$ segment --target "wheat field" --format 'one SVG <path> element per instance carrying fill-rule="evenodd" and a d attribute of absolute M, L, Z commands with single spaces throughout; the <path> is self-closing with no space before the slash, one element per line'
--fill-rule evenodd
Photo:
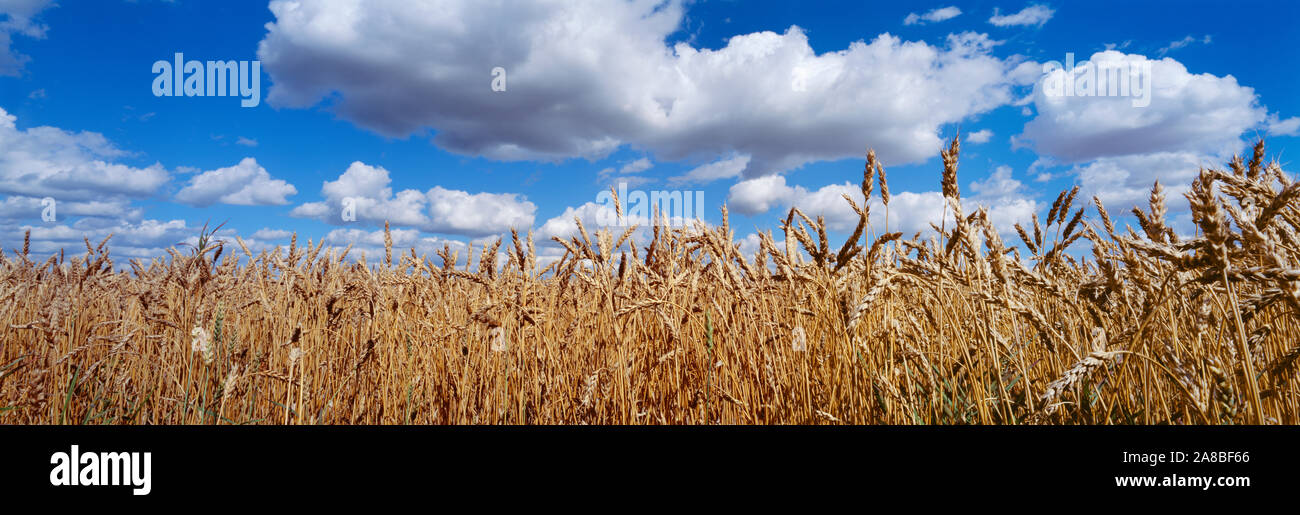
<path fill-rule="evenodd" d="M 1132 209 L 1139 228 L 1117 227 L 1098 199 L 1077 199 L 1078 188 L 1060 193 L 1044 220 L 1016 226 L 1021 242 L 1009 247 L 982 210 L 964 211 L 957 182 L 959 138 L 942 151 L 942 186 L 951 225 L 913 236 L 869 227 L 867 209 L 845 196 L 861 219 L 846 242 L 829 242 L 825 223 L 793 207 L 776 230 L 763 232 L 757 254 L 741 255 L 723 208 L 720 226 L 656 227 L 647 246 L 632 243 L 633 228 L 582 232 L 561 244 L 564 258 L 539 267 L 532 235 L 515 235 L 462 257 L 448 249 L 428 257 L 388 246 L 377 265 L 315 242 L 253 255 L 241 240 L 217 242 L 207 231 L 192 251 L 118 267 L 107 244 L 87 242 L 84 256 L 34 259 L 26 246 L 0 256 L 0 424 L 1300 424 L 1295 362 L 1300 353 L 1300 188 L 1275 162 L 1265 162 L 1262 140 L 1249 160 L 1235 159 L 1222 170 L 1202 169 L 1185 194 L 1196 235 L 1180 237 L 1168 224 L 1164 187 L 1155 184 L 1147 207 Z M 861 187 L 864 198 L 890 202 L 885 170 L 869 153 Z"/>

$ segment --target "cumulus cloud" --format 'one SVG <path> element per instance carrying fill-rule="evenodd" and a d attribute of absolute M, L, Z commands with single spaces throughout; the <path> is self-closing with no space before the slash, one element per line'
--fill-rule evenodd
<path fill-rule="evenodd" d="M 532 224 L 536 207 L 516 194 L 481 193 L 471 194 L 464 191 L 444 189 L 438 185 L 426 193 L 429 203 L 429 211 L 433 218 L 431 228 L 433 232 L 445 232 L 457 234 L 478 235 L 508 230 L 513 227 L 521 228 Z"/>
<path fill-rule="evenodd" d="M 960 9 L 954 6 L 949 6 L 940 8 L 933 9 L 923 14 L 911 13 L 904 20 L 905 25 L 923 24 L 929 22 L 939 22 L 954 18 L 962 13 Z"/>
<path fill-rule="evenodd" d="M 83 237 L 95 244 L 111 235 L 107 246 L 119 269 L 129 269 L 125 258 L 148 260 L 156 258 L 167 259 L 167 248 L 181 247 L 182 252 L 188 251 L 189 246 L 196 245 L 201 226 L 188 225 L 183 219 L 164 220 L 148 219 L 127 220 L 110 217 L 85 217 L 72 222 L 29 224 L 7 223 L 0 217 L 0 243 L 7 249 L 21 248 L 25 231 L 31 230 L 31 251 L 34 256 L 46 256 L 62 251 L 73 253 L 84 252 Z M 273 250 L 276 245 L 286 244 L 290 233 L 286 231 L 263 230 L 242 238 L 253 253 Z M 216 240 L 225 242 L 229 253 L 237 231 L 229 226 L 215 232 Z"/>
<path fill-rule="evenodd" d="M 1155 153 L 1103 158 L 1073 167 L 1069 172 L 1077 177 L 1083 195 L 1099 197 L 1109 210 L 1127 211 L 1135 205 L 1145 205 L 1152 186 L 1158 180 L 1166 190 L 1167 204 L 1171 211 L 1187 210 L 1187 203 L 1179 200 L 1201 167 L 1220 167 L 1226 158 L 1207 156 L 1194 152 L 1155 152 Z"/>
<path fill-rule="evenodd" d="M 968 134 L 964 139 L 965 142 L 976 144 L 980 144 L 988 142 L 994 134 L 990 129 L 984 129 Z"/>
<path fill-rule="evenodd" d="M 621 222 L 611 198 L 596 202 L 588 202 L 576 207 L 568 206 L 561 214 L 549 219 L 539 227 L 536 234 L 540 240 L 547 241 L 554 237 L 566 240 L 580 235 L 576 220 L 580 219 L 589 233 L 599 229 L 608 228 L 619 234 L 628 227 L 638 226 L 631 239 L 635 242 L 648 242 L 653 232 L 653 225 L 690 228 L 699 223 L 708 224 L 703 219 L 711 208 L 704 200 L 704 196 L 685 191 L 679 196 L 669 195 L 670 200 L 654 196 L 656 192 L 632 192 L 621 197 L 624 213 Z M 652 223 L 652 219 L 657 213 L 660 217 Z M 658 202 L 658 211 L 654 208 Z"/>
<path fill-rule="evenodd" d="M 993 16 L 989 18 L 988 22 L 996 26 L 1002 27 L 1017 26 L 1041 26 L 1051 19 L 1055 12 L 1052 8 L 1043 5 L 1035 4 L 1027 7 L 1016 13 L 1007 15 L 1001 15 L 999 10 L 995 8 Z"/>
<path fill-rule="evenodd" d="M 679 1 L 561 2 L 546 0 L 492 4 L 468 0 L 441 2 L 397 1 L 305 1 L 275 0 L 269 6 L 276 18 L 259 46 L 259 56 L 274 82 L 267 99 L 275 106 L 303 108 L 323 103 L 347 120 L 384 135 L 402 137 L 434 130 L 433 143 L 453 152 L 502 159 L 601 158 L 625 143 L 649 150 L 657 160 L 705 159 L 732 153 L 752 156 L 743 174 L 750 177 L 789 170 L 809 162 L 857 156 L 868 141 L 885 160 L 899 164 L 928 159 L 939 145 L 938 128 L 1010 102 L 1020 74 L 1009 73 L 1023 63 L 990 55 L 995 42 L 980 34 L 952 35 L 940 46 L 904 41 L 887 33 L 833 52 L 815 53 L 802 29 L 737 35 L 719 49 L 699 49 L 688 43 L 665 43 L 682 25 L 684 7 Z M 498 65 L 507 71 L 507 91 L 492 91 L 490 70 Z M 382 88 L 370 78 L 384 76 Z"/>
<path fill-rule="evenodd" d="M 764 213 L 778 206 L 788 205 L 796 195 L 796 190 L 786 184 L 786 177 L 773 175 L 741 181 L 731 187 L 728 196 L 728 207 L 739 213 L 749 215 Z"/>
<path fill-rule="evenodd" d="M 1134 205 L 1144 203 L 1152 184 L 1158 180 L 1166 187 L 1168 198 L 1176 199 L 1201 166 L 1220 166 L 1247 145 L 1241 136 L 1260 128 L 1287 130 L 1286 124 L 1268 116 L 1253 89 L 1239 84 L 1234 77 L 1190 73 L 1185 66 L 1172 58 L 1154 59 L 1110 50 L 1093 54 L 1090 62 L 1149 70 L 1149 106 L 1136 108 L 1131 98 L 1119 96 L 1055 96 L 1046 94 L 1046 82 L 1066 77 L 1064 70 L 1056 70 L 1042 77 L 1032 97 L 1037 114 L 1013 140 L 1013 145 L 1033 148 L 1041 156 L 1036 166 L 1072 166 L 1064 173 L 1074 175 L 1087 196 L 1097 195 L 1109 209 L 1126 211 Z M 1117 77 L 1103 73 L 1095 74 L 1097 91 L 1108 91 Z M 1186 210 L 1186 203 L 1170 201 L 1170 210 Z M 1078 76 L 1088 75 L 1080 65 L 1075 65 Z M 1059 176 L 1044 170 L 1042 177 Z"/>
<path fill-rule="evenodd" d="M 112 145 L 103 135 L 91 132 L 71 132 L 48 126 L 17 129 L 16 118 L 0 107 L 0 192 L 24 196 L 39 197 L 51 196 L 61 201 L 78 201 L 125 197 L 141 198 L 149 196 L 168 180 L 169 176 L 160 164 L 139 168 L 113 162 L 127 154 Z"/>
<path fill-rule="evenodd" d="M 758 215 L 777 209 L 784 211 L 795 205 L 812 218 L 822 216 L 831 231 L 848 231 L 853 229 L 858 220 L 858 216 L 842 196 L 847 195 L 861 206 L 863 199 L 859 185 L 847 183 L 827 185 L 815 190 L 809 190 L 799 185 L 789 186 L 784 176 L 767 176 L 739 182 L 731 188 L 728 199 L 728 207 L 741 214 Z M 938 192 L 914 192 L 904 191 L 891 193 L 889 227 L 891 231 L 915 232 L 927 229 L 930 221 L 938 222 L 945 206 L 942 195 Z M 869 222 L 876 228 L 883 229 L 885 225 L 885 208 L 878 198 L 872 198 Z"/>
<path fill-rule="evenodd" d="M 373 224 L 390 223 L 429 232 L 477 236 L 484 236 L 533 225 L 536 205 L 516 193 L 474 193 L 437 187 L 423 192 L 411 189 L 393 192 L 388 170 L 356 161 L 334 181 L 326 181 L 320 189 L 325 201 L 301 204 L 293 209 L 291 216 L 316 219 L 335 225 L 345 223 L 342 217 L 345 208 L 350 208 L 358 221 Z"/>
<path fill-rule="evenodd" d="M 588 202 L 577 207 L 568 206 L 563 213 L 547 220 L 538 228 L 537 235 L 540 240 L 550 240 L 553 236 L 565 240 L 580 234 L 574 218 L 583 220 L 584 227 L 587 227 L 589 231 L 596 227 L 596 221 L 613 219 L 617 216 L 610 207 L 603 204 L 592 202 Z"/>
<path fill-rule="evenodd" d="M 343 248 L 351 244 L 350 257 L 358 258 L 364 254 L 368 259 L 383 258 L 385 251 L 385 235 L 383 229 L 370 231 L 359 229 L 334 229 L 325 236 L 323 241 L 327 247 Z M 414 249 L 418 255 L 434 256 L 446 246 L 453 251 L 461 251 L 461 259 L 465 255 L 463 251 L 467 248 L 467 244 L 461 241 L 424 235 L 414 229 L 392 229 L 390 232 L 393 243 L 395 262 L 399 253 L 404 253 L 410 249 Z"/>
<path fill-rule="evenodd" d="M 69 224 L 8 225 L 0 226 L 6 236 L 5 245 L 10 248 L 21 247 L 24 233 L 31 230 L 31 252 L 36 255 L 49 255 L 63 249 L 74 252 L 79 247 L 83 247 L 83 237 L 95 243 L 110 235 L 109 248 L 113 255 L 131 258 L 151 258 L 165 255 L 165 249 L 181 243 L 192 242 L 197 229 L 186 225 L 184 220 L 163 221 L 150 219 L 137 222 L 97 222 L 85 218 Z"/>
<path fill-rule="evenodd" d="M 1080 162 L 1103 157 L 1165 152 L 1231 153 L 1241 147 L 1240 135 L 1264 121 L 1266 111 L 1259 106 L 1253 89 L 1239 84 L 1234 77 L 1190 73 L 1183 64 L 1171 58 L 1152 60 L 1140 55 L 1104 51 L 1093 54 L 1088 69 L 1077 63 L 1074 72 L 1079 78 L 1090 74 L 1085 71 L 1103 65 L 1150 71 L 1149 106 L 1135 107 L 1132 96 L 1049 96 L 1047 82 L 1061 80 L 1068 73 L 1060 68 L 1043 76 L 1036 87 L 1032 97 L 1038 115 L 1025 125 L 1023 133 L 1016 138 L 1017 144 L 1032 147 L 1036 152 L 1068 162 Z M 1116 76 L 1097 73 L 1096 91 L 1109 91 Z"/>
<path fill-rule="evenodd" d="M 1012 169 L 1008 166 L 997 166 L 994 171 L 982 180 L 974 181 L 969 184 L 970 198 L 973 206 L 984 207 L 988 210 L 989 219 L 1000 233 L 1009 234 L 1014 230 L 1014 223 L 1028 221 L 1040 207 L 1023 183 L 1013 177 Z"/>
<path fill-rule="evenodd" d="M 20 35 L 31 38 L 38 39 L 44 38 L 48 27 L 35 21 L 39 13 L 48 7 L 54 5 L 52 0 L 6 0 L 0 3 L 0 76 L 17 76 L 30 58 L 15 51 L 11 48 L 13 35 Z"/>
<path fill-rule="evenodd" d="M 105 200 L 70 201 L 59 202 L 55 200 L 53 212 L 56 221 L 65 221 L 69 216 L 78 217 L 101 217 L 137 221 L 141 218 L 142 210 L 132 207 L 127 199 L 107 199 Z M 17 196 L 9 196 L 0 201 L 0 220 L 25 220 L 40 219 L 47 206 L 44 198 Z"/>
<path fill-rule="evenodd" d="M 828 185 L 812 190 L 796 185 L 788 185 L 784 176 L 767 176 L 739 182 L 731 188 L 727 205 L 738 213 L 756 215 L 779 209 L 782 213 L 795 205 L 812 218 L 822 216 L 831 231 L 851 231 L 858 221 L 858 216 L 844 199 L 845 194 L 861 206 L 863 199 L 859 185 L 848 183 Z M 1001 234 L 1011 234 L 1014 223 L 1026 221 L 1040 206 L 1020 181 L 1013 178 L 1010 167 L 1000 166 L 985 179 L 970 183 L 969 196 L 963 198 L 963 207 L 968 213 L 980 207 L 988 209 L 990 219 Z M 892 193 L 888 211 L 888 227 L 890 231 L 901 231 L 907 234 L 930 231 L 930 223 L 939 224 L 947 206 L 940 191 L 901 191 Z M 871 199 L 869 222 L 877 231 L 886 227 L 886 207 L 878 196 Z M 950 211 L 947 215 L 948 224 L 953 223 Z"/>
<path fill-rule="evenodd" d="M 286 197 L 294 195 L 298 192 L 294 186 L 280 179 L 273 179 L 267 170 L 258 164 L 254 158 L 249 157 L 241 160 L 237 165 L 203 172 L 191 178 L 188 184 L 177 193 L 175 197 L 179 202 L 199 207 L 204 207 L 217 203 L 248 206 L 263 205 L 285 205 L 289 203 Z"/>

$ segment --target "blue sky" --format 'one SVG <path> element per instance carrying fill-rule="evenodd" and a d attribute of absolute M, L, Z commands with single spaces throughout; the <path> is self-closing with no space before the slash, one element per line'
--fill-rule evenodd
<path fill-rule="evenodd" d="M 114 255 L 147 258 L 195 235 L 205 221 L 227 222 L 224 236 L 240 235 L 259 250 L 287 243 L 287 234 L 369 249 L 381 246 L 383 220 L 392 220 L 399 244 L 422 252 L 531 228 L 541 237 L 572 235 L 574 214 L 591 219 L 601 191 L 622 180 L 632 189 L 704 191 L 706 221 L 717 223 L 721 203 L 728 202 L 739 241 L 752 250 L 754 229 L 773 229 L 791 204 L 826 217 L 835 231 L 850 229 L 855 218 L 840 194 L 856 192 L 866 147 L 878 150 L 890 175 L 890 227 L 918 231 L 940 215 L 938 146 L 960 129 L 966 136 L 959 175 L 964 196 L 988 208 L 1001 229 L 1044 212 L 1059 191 L 1077 185 L 1116 211 L 1131 208 L 1155 179 L 1169 185 L 1174 226 L 1190 231 L 1181 190 L 1199 165 L 1215 166 L 1262 135 L 1284 167 L 1300 132 L 1296 19 L 1300 9 L 1294 2 L 1048 2 L 583 2 L 387 1 L 213 2 L 0 0 L 0 246 L 17 248 L 30 228 L 36 252 L 82 249 L 82 235 L 96 241 L 111 233 Z M 1105 50 L 1106 57 L 1151 65 L 1154 90 L 1149 107 L 1132 107 L 1128 99 L 1076 97 L 1060 103 L 1042 93 L 1043 63 L 1075 54 L 1078 62 Z M 194 60 L 261 61 L 260 104 L 249 109 L 232 97 L 155 97 L 151 66 L 179 52 Z M 361 199 L 357 221 L 342 221 L 342 199 Z M 506 91 L 491 90 L 492 68 L 506 69 Z M 57 219 L 43 221 L 40 199 L 56 199 Z M 873 229 L 883 229 L 884 206 L 873 206 Z"/>

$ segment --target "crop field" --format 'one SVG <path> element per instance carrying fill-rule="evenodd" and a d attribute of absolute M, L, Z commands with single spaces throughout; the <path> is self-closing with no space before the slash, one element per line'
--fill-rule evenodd
<path fill-rule="evenodd" d="M 462 256 L 449 250 L 427 257 L 388 244 L 384 256 L 361 256 L 315 241 L 254 255 L 241 240 L 219 241 L 206 232 L 194 249 L 172 249 L 168 259 L 122 263 L 111 258 L 111 241 L 87 242 L 84 256 L 35 256 L 25 247 L 0 254 L 0 424 L 1300 424 L 1300 388 L 1295 380 L 1300 338 L 1300 186 L 1256 145 L 1253 156 L 1201 171 L 1184 195 L 1166 199 L 1165 185 L 1153 184 L 1149 205 L 1132 209 L 1138 228 L 1117 223 L 1098 201 L 1062 191 L 1045 217 L 1016 227 L 1020 242 L 1003 241 L 984 210 L 963 206 L 957 180 L 959 139 L 942 151 L 947 222 L 915 236 L 869 226 L 867 208 L 847 198 L 861 219 L 846 241 L 829 241 L 825 224 L 795 208 L 762 237 L 757 254 L 741 255 L 723 209 L 721 223 L 684 228 L 652 227 L 650 241 L 634 242 L 632 228 L 589 230 L 563 242 L 564 258 L 540 266 L 531 234 L 514 234 Z M 890 202 L 885 170 L 870 154 L 862 178 L 863 197 Z M 1177 235 L 1167 220 L 1168 204 L 1188 202 L 1196 233 Z"/>

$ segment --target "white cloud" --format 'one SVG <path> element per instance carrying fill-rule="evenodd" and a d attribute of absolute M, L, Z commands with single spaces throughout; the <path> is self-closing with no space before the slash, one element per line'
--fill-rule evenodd
<path fill-rule="evenodd" d="M 724 158 L 695 168 L 682 175 L 669 178 L 669 183 L 674 185 L 685 184 L 702 184 L 711 182 L 719 179 L 739 177 L 747 166 L 751 157 L 747 155 L 738 155 L 728 158 Z"/>
<path fill-rule="evenodd" d="M 293 232 L 288 230 L 264 228 L 253 233 L 252 237 L 261 240 L 282 240 L 291 238 Z"/>
<path fill-rule="evenodd" d="M 990 199 L 998 200 L 1020 194 L 1024 184 L 1012 178 L 1012 169 L 1007 166 L 998 166 L 994 171 L 983 179 L 971 182 L 968 188 L 975 196 Z"/>
<path fill-rule="evenodd" d="M 1201 166 L 1220 166 L 1247 145 L 1241 136 L 1271 124 L 1253 89 L 1239 84 L 1234 77 L 1190 73 L 1183 64 L 1171 58 L 1154 59 L 1110 50 L 1093 54 L 1090 61 L 1149 69 L 1149 105 L 1137 108 L 1127 96 L 1048 96 L 1044 84 L 1066 76 L 1061 69 L 1044 76 L 1036 87 L 1033 101 L 1037 116 L 1026 124 L 1023 133 L 1013 138 L 1013 145 L 1031 147 L 1041 156 L 1033 167 L 1072 166 L 1062 173 L 1074 175 L 1086 199 L 1096 195 L 1109 210 L 1127 212 L 1133 205 L 1145 205 L 1151 186 L 1158 179 L 1165 188 L 1170 211 L 1186 210 L 1186 203 L 1176 201 Z M 1113 76 L 1097 74 L 1096 91 L 1109 91 Z M 1058 177 L 1062 174 L 1044 170 L 1039 175 L 1044 178 Z"/>
<path fill-rule="evenodd" d="M 907 191 L 892 194 L 889 208 L 889 231 L 899 231 L 909 238 L 918 231 L 924 235 L 932 231 L 930 224 L 941 224 L 941 215 L 946 212 L 947 227 L 953 227 L 953 217 L 950 210 L 945 211 L 946 204 L 941 192 L 936 191 L 914 192 Z M 873 227 L 884 228 L 885 206 L 877 199 L 871 203 L 871 220 Z"/>
<path fill-rule="evenodd" d="M 444 232 L 470 235 L 506 231 L 513 227 L 520 228 L 529 226 L 533 223 L 536 207 L 533 203 L 523 200 L 516 194 L 479 193 L 473 194 L 463 191 L 444 189 L 438 185 L 426 193 L 429 203 L 429 211 L 433 217 L 431 229 L 435 232 Z"/>
<path fill-rule="evenodd" d="M 1170 44 L 1158 50 L 1157 55 L 1163 56 L 1171 51 L 1183 48 L 1195 43 L 1209 44 L 1212 40 L 1210 35 L 1206 35 L 1201 38 L 1195 38 L 1191 35 L 1187 35 L 1183 39 L 1171 42 Z"/>
<path fill-rule="evenodd" d="M 842 196 L 847 195 L 861 206 L 863 199 L 859 185 L 847 183 L 827 185 L 811 191 L 801 186 L 788 186 L 784 176 L 767 176 L 739 182 L 731 188 L 728 203 L 728 207 L 741 214 L 756 215 L 779 209 L 782 217 L 791 206 L 796 206 L 810 217 L 823 216 L 829 230 L 840 231 L 851 231 L 858 221 L 858 216 Z M 912 232 L 928 228 L 928 222 L 932 220 L 937 222 L 943 210 L 944 200 L 939 192 L 903 192 L 891 193 L 890 214 L 890 230 L 900 230 Z M 878 197 L 871 200 L 871 212 L 869 221 L 874 227 L 883 229 L 885 221 L 885 208 Z"/>
<path fill-rule="evenodd" d="M 620 173 L 627 174 L 635 174 L 647 170 L 653 166 L 652 162 L 647 158 L 643 157 L 625 165 L 620 169 Z"/>
<path fill-rule="evenodd" d="M 969 134 L 963 139 L 967 142 L 975 144 L 980 144 L 988 142 L 994 134 L 990 129 L 983 129 Z"/>
<path fill-rule="evenodd" d="M 5 0 L 0 2 L 0 76 L 17 76 L 30 58 L 11 49 L 12 36 L 16 34 L 31 38 L 38 39 L 44 38 L 48 27 L 35 21 L 35 17 L 46 8 L 54 5 L 52 0 Z"/>
<path fill-rule="evenodd" d="M 779 206 L 788 205 L 797 195 L 796 189 L 786 185 L 786 177 L 777 175 L 773 175 L 746 180 L 739 182 L 729 188 L 728 203 L 729 208 L 743 214 L 752 215 L 767 212 L 773 208 Z"/>
<path fill-rule="evenodd" d="M 609 230 L 616 239 L 630 227 L 635 227 L 628 239 L 630 245 L 645 247 L 653 237 L 654 228 L 650 220 L 654 208 L 640 200 L 633 201 L 622 199 L 625 203 L 625 217 L 622 223 L 617 222 L 617 214 L 612 206 L 591 201 L 577 207 L 567 207 L 563 213 L 547 220 L 535 232 L 535 240 L 538 246 L 539 266 L 543 266 L 563 255 L 562 247 L 552 241 L 553 237 L 566 241 L 575 237 L 581 238 L 575 219 L 580 219 L 589 236 L 595 238 L 598 230 Z M 689 232 L 699 225 L 710 227 L 709 223 L 703 219 L 704 213 L 693 211 L 688 219 L 680 213 L 665 215 L 659 223 L 666 221 L 669 228 L 684 228 Z M 708 210 L 701 205 L 692 210 Z M 638 210 L 638 205 L 647 212 L 641 214 Z M 615 252 L 626 251 L 626 246 Z"/>
<path fill-rule="evenodd" d="M 1150 60 L 1143 56 L 1111 51 L 1094 53 L 1090 62 L 1120 64 L 1137 68 L 1150 67 L 1150 98 L 1147 107 L 1135 107 L 1132 97 L 1112 96 L 1053 96 L 1046 94 L 1048 81 L 1060 80 L 1067 73 L 1061 69 L 1042 76 L 1034 92 L 1034 104 L 1038 115 L 1026 124 L 1023 133 L 1015 138 L 1017 144 L 1031 147 L 1040 154 L 1056 157 L 1066 162 L 1081 162 L 1103 157 L 1166 152 L 1231 153 L 1241 147 L 1240 135 L 1265 121 L 1265 110 L 1259 106 L 1253 89 L 1240 85 L 1232 75 L 1220 77 L 1209 74 L 1192 74 L 1179 62 L 1170 58 Z M 1097 91 L 1108 91 L 1112 77 L 1103 73 L 1097 74 Z M 1075 69 L 1077 74 L 1083 74 L 1080 62 Z"/>
<path fill-rule="evenodd" d="M 240 136 L 237 139 L 235 143 L 239 145 L 250 147 L 255 147 L 259 144 L 256 140 Z"/>
<path fill-rule="evenodd" d="M 847 195 L 861 206 L 863 199 L 859 185 L 847 183 L 827 185 L 815 190 L 787 185 L 785 176 L 769 176 L 742 181 L 733 186 L 728 199 L 728 206 L 738 213 L 756 216 L 778 208 L 782 217 L 792 204 L 812 218 L 823 217 L 830 231 L 851 231 L 858 222 L 858 216 L 843 197 Z M 998 167 L 986 180 L 970 183 L 972 195 L 964 198 L 963 208 L 969 213 L 981 206 L 988 208 L 990 219 L 1001 234 L 1011 234 L 1014 223 L 1027 221 L 1039 206 L 1019 181 L 1012 178 L 1010 167 Z M 939 224 L 947 203 L 939 191 L 913 192 L 892 192 L 888 212 L 888 231 L 903 231 L 907 237 L 918 231 L 925 233 L 930 230 L 930 223 Z M 886 208 L 877 194 L 871 199 L 869 221 L 874 230 L 883 231 L 886 226 Z M 947 213 L 948 224 L 952 225 L 952 213 Z"/>
<path fill-rule="evenodd" d="M 390 229 L 393 245 L 394 261 L 399 260 L 399 255 L 408 253 L 410 249 L 414 249 L 418 255 L 429 257 L 438 267 L 442 264 L 436 256 L 437 252 L 443 249 L 445 245 L 453 251 L 460 251 L 459 261 L 464 264 L 466 243 L 456 240 L 421 235 L 419 231 L 414 229 Z M 350 244 L 349 259 L 358 258 L 364 253 L 368 260 L 382 259 L 385 252 L 385 235 L 383 230 L 368 231 L 359 229 L 333 229 L 324 238 L 325 246 L 340 249 Z M 475 258 L 478 253 L 482 249 L 477 249 Z"/>
<path fill-rule="evenodd" d="M 356 221 L 379 225 L 386 221 L 399 226 L 419 229 L 424 231 L 472 236 L 483 236 L 533 225 L 536 206 L 519 195 L 511 193 L 473 193 L 447 189 L 437 186 L 424 192 L 408 189 L 394 193 L 388 171 L 381 167 L 375 167 L 356 161 L 334 181 L 326 181 L 320 190 L 326 201 L 301 204 L 291 212 L 291 216 L 316 219 L 335 225 L 343 223 L 342 217 L 345 200 L 354 202 Z"/>
<path fill-rule="evenodd" d="M 1300 117 L 1292 117 L 1285 120 L 1281 120 L 1275 115 L 1270 115 L 1267 128 L 1269 135 L 1280 136 L 1295 136 L 1300 135 Z"/>
<path fill-rule="evenodd" d="M 991 56 L 995 42 L 980 34 L 955 34 L 940 46 L 904 41 L 887 33 L 837 51 L 816 54 L 802 29 L 737 35 L 719 49 L 700 49 L 686 43 L 664 44 L 682 25 L 684 7 L 677 1 L 589 2 L 523 1 L 500 5 L 469 0 L 377 2 L 274 0 L 269 6 L 276 18 L 259 47 L 259 56 L 274 82 L 267 99 L 275 106 L 304 108 L 325 102 L 343 118 L 384 135 L 400 137 L 434 130 L 433 142 L 453 152 L 502 159 L 600 158 L 625 144 L 648 150 L 658 160 L 704 159 L 734 153 L 752 156 L 744 174 L 748 177 L 789 170 L 809 162 L 857 156 L 868 141 L 886 161 L 900 164 L 928 159 L 939 145 L 938 128 L 1013 101 L 1017 75 L 1007 73 L 1021 63 Z M 507 70 L 507 91 L 492 92 L 490 70 L 497 65 Z M 382 89 L 364 77 L 384 76 Z"/>
<path fill-rule="evenodd" d="M 101 134 L 90 132 L 75 133 L 48 126 L 17 129 L 16 118 L 0 107 L 0 193 L 39 197 L 51 196 L 60 201 L 76 201 L 111 198 L 149 196 L 168 180 L 168 174 L 159 163 L 142 169 L 112 162 L 128 154 L 116 148 Z"/>
<path fill-rule="evenodd" d="M 653 178 L 635 175 L 654 167 L 652 161 L 647 158 L 643 157 L 628 163 L 617 169 L 611 167 L 600 170 L 597 175 L 597 181 L 613 184 L 617 184 L 621 182 L 634 186 L 654 182 Z"/>
<path fill-rule="evenodd" d="M 328 216 L 332 211 L 329 205 L 323 202 L 308 202 L 299 205 L 292 210 L 290 214 L 296 217 L 322 219 Z"/>
<path fill-rule="evenodd" d="M 589 232 L 599 227 L 597 221 L 616 219 L 616 214 L 610 207 L 593 202 L 588 202 L 578 207 L 567 207 L 563 213 L 555 217 L 549 219 L 538 228 L 537 235 L 540 240 L 549 240 L 554 237 L 566 240 L 579 234 L 574 218 L 580 218 Z"/>
<path fill-rule="evenodd" d="M 954 6 L 950 6 L 933 9 L 923 14 L 919 15 L 915 13 L 911 13 L 905 18 L 904 23 L 906 25 L 923 24 L 927 22 L 939 22 L 954 18 L 962 13 L 960 9 Z"/>
<path fill-rule="evenodd" d="M 757 233 L 749 233 L 743 237 L 738 241 L 739 245 L 738 251 L 748 259 L 752 257 L 761 247 L 760 238 Z M 777 242 L 778 245 L 783 245 L 783 240 Z M 775 239 L 777 233 L 774 231 L 773 235 Z M 778 246 L 779 249 L 784 247 Z"/>
<path fill-rule="evenodd" d="M 973 205 L 987 208 L 990 220 L 1000 233 L 1009 234 L 1014 230 L 1014 224 L 1018 222 L 1026 222 L 1040 207 L 1021 182 L 1012 176 L 1012 169 L 1008 166 L 999 166 L 983 180 L 971 182 L 969 186 L 970 198 Z"/>
<path fill-rule="evenodd" d="M 1055 12 L 1055 10 L 1043 5 L 1035 4 L 1027 7 L 1016 13 L 1008 15 L 1003 15 L 999 14 L 999 10 L 995 8 L 993 16 L 989 18 L 988 22 L 996 26 L 1002 27 L 1015 26 L 1029 26 L 1034 25 L 1041 26 L 1051 19 Z"/>
<path fill-rule="evenodd" d="M 656 179 L 652 177 L 632 175 L 634 176 L 617 176 L 609 178 L 608 183 L 613 187 L 625 186 L 628 188 L 635 188 L 655 183 Z"/>
<path fill-rule="evenodd" d="M 191 178 L 188 184 L 176 194 L 175 199 L 179 202 L 199 207 L 204 207 L 217 203 L 248 206 L 261 205 L 285 205 L 289 203 L 286 197 L 297 194 L 297 190 L 294 186 L 280 179 L 273 179 L 266 169 L 259 165 L 254 158 L 249 157 L 241 160 L 237 165 L 204 172 Z"/>
<path fill-rule="evenodd" d="M 94 219 L 83 219 L 71 224 L 61 224 L 15 225 L 2 227 L 6 247 L 12 248 L 21 247 L 25 230 L 31 230 L 31 250 L 34 255 L 49 255 L 63 249 L 68 252 L 79 252 L 78 248 L 84 249 L 83 237 L 95 243 L 112 234 L 108 246 L 113 256 L 132 258 L 151 258 L 165 255 L 165 249 L 187 241 L 192 242 L 199 228 L 188 227 L 184 220 L 159 221 L 150 219 L 137 222 L 113 222 L 107 223 L 87 222 Z"/>
<path fill-rule="evenodd" d="M 1126 212 L 1135 205 L 1146 206 L 1152 184 L 1159 179 L 1165 190 L 1168 208 L 1173 212 L 1187 209 L 1187 203 L 1180 198 L 1201 167 L 1219 167 L 1227 156 L 1208 156 L 1192 152 L 1155 152 L 1148 154 L 1101 158 L 1086 164 L 1076 166 L 1068 172 L 1075 174 L 1083 194 L 1088 198 L 1095 195 L 1101 199 L 1108 209 Z"/>
<path fill-rule="evenodd" d="M 131 207 L 127 199 L 105 199 L 103 200 L 69 201 L 55 202 L 54 211 L 57 221 L 64 221 L 68 216 L 85 217 L 103 217 L 136 221 L 141 218 L 142 210 Z M 9 196 L 0 201 L 0 219 L 14 220 L 31 219 L 40 219 L 46 207 L 42 198 L 21 196 Z"/>

